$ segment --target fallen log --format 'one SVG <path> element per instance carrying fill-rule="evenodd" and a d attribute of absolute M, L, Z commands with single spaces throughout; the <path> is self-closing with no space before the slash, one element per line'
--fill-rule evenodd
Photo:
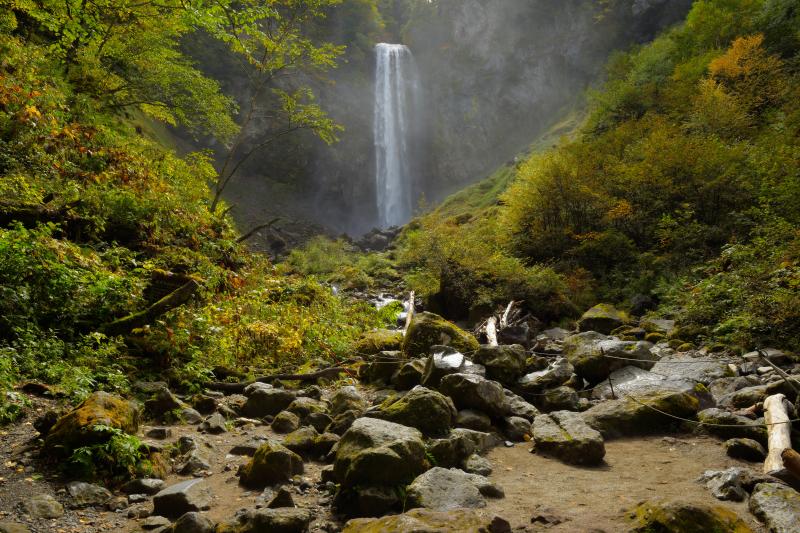
<path fill-rule="evenodd" d="M 270 383 L 277 380 L 308 382 L 306 381 L 316 381 L 317 379 L 338 377 L 341 373 L 345 373 L 349 370 L 344 367 L 332 367 L 315 372 L 304 374 L 278 374 L 259 377 L 251 381 L 235 383 L 223 382 L 211 382 L 204 385 L 208 389 L 233 394 L 243 392 L 246 387 L 256 382 L 265 383 Z"/>
<path fill-rule="evenodd" d="M 787 402 L 783 394 L 775 394 L 767 398 L 764 402 L 764 414 L 768 435 L 768 455 L 764 464 L 764 473 L 771 475 L 780 475 L 786 472 L 782 457 L 783 450 L 792 449 L 791 440 L 791 426 L 787 408 Z"/>
<path fill-rule="evenodd" d="M 192 279 L 177 289 L 162 298 L 143 311 L 126 316 L 105 325 L 100 328 L 101 332 L 111 336 L 126 334 L 137 328 L 142 327 L 152 322 L 157 318 L 170 310 L 180 306 L 187 302 L 197 291 L 200 287 L 200 283 Z"/>
<path fill-rule="evenodd" d="M 415 292 L 411 290 L 406 306 L 407 311 L 406 320 L 403 330 L 403 335 L 405 335 L 408 330 L 413 319 L 414 314 L 415 310 Z"/>
<path fill-rule="evenodd" d="M 487 343 L 491 346 L 498 346 L 497 329 L 497 322 L 496 318 L 492 315 L 487 321 L 485 328 L 487 339 Z"/>

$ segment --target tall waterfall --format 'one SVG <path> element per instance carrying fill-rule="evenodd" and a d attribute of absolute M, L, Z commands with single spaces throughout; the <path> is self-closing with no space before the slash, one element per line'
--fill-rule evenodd
<path fill-rule="evenodd" d="M 380 43 L 376 45 L 376 62 L 374 140 L 376 155 L 376 185 L 378 221 L 382 228 L 406 223 L 411 218 L 413 207 L 413 161 L 411 132 L 417 100 L 418 77 L 413 57 L 409 49 L 404 45 Z"/>

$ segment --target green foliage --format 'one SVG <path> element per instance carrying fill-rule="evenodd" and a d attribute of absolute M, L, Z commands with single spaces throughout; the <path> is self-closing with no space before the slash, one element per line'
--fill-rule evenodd
<path fill-rule="evenodd" d="M 128 434 L 117 428 L 95 424 L 92 429 L 94 433 L 103 436 L 101 443 L 86 446 L 75 449 L 64 467 L 71 475 L 90 480 L 98 479 L 120 481 L 124 481 L 138 477 L 145 477 L 152 474 L 152 466 L 146 454 L 142 452 L 143 444 L 136 436 Z"/>

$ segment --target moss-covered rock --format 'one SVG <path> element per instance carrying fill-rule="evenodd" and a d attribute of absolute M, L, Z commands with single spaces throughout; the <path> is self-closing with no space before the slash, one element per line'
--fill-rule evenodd
<path fill-rule="evenodd" d="M 45 449 L 52 453 L 62 455 L 69 455 L 75 448 L 105 442 L 109 437 L 109 432 L 102 428 L 110 428 L 118 429 L 134 435 L 138 429 L 140 413 L 136 405 L 123 399 L 105 392 L 95 392 L 74 409 L 59 419 L 49 432 L 45 442 Z"/>
<path fill-rule="evenodd" d="M 457 412 L 451 399 L 435 391 L 420 386 L 415 388 L 407 394 L 398 399 L 391 398 L 384 402 L 378 410 L 368 412 L 367 416 L 378 418 L 418 429 L 427 437 L 439 437 L 446 436 L 454 425 L 457 416 Z"/>
<path fill-rule="evenodd" d="M 752 529 L 733 512 L 723 507 L 707 507 L 684 503 L 664 503 L 648 501 L 639 505 L 632 513 L 633 523 L 633 531 L 640 533 L 752 533 Z"/>
<path fill-rule="evenodd" d="M 378 354 L 384 351 L 400 351 L 403 340 L 402 332 L 383 329 L 377 329 L 364 333 L 356 342 L 353 348 L 357 355 L 368 358 Z"/>
<path fill-rule="evenodd" d="M 536 452 L 557 457 L 567 463 L 583 465 L 596 465 L 602 462 L 605 455 L 604 440 L 600 433 L 587 425 L 580 414 L 569 411 L 557 411 L 546 415 L 540 415 L 536 417 L 533 426 L 533 437 Z"/>
<path fill-rule="evenodd" d="M 524 373 L 526 363 L 527 355 L 524 347 L 520 345 L 500 346 L 490 346 L 486 345 L 480 347 L 473 357 L 473 361 L 486 367 L 486 373 L 488 378 L 493 379 L 505 384 L 515 384 L 517 380 Z"/>
<path fill-rule="evenodd" d="M 403 340 L 402 349 L 405 355 L 410 358 L 414 358 L 428 355 L 431 347 L 437 345 L 450 346 L 464 354 L 475 352 L 479 347 L 477 340 L 470 334 L 459 328 L 454 324 L 437 315 L 428 312 L 424 312 L 416 315 L 413 319 Z"/>
<path fill-rule="evenodd" d="M 606 401 L 592 407 L 583 413 L 584 419 L 588 425 L 597 430 L 606 438 L 615 438 L 668 432 L 681 426 L 681 422 L 669 415 L 691 419 L 698 412 L 699 402 L 692 393 L 669 390 L 645 392 L 632 397 Z"/>
<path fill-rule="evenodd" d="M 567 338 L 564 342 L 563 353 L 578 375 L 593 384 L 607 379 L 610 373 L 617 369 L 631 365 L 646 369 L 650 369 L 658 358 L 651 352 L 652 344 L 644 341 L 623 341 L 594 332 L 584 332 Z"/>
<path fill-rule="evenodd" d="M 300 456 L 279 443 L 272 441 L 268 441 L 257 449 L 252 459 L 242 467 L 240 474 L 240 480 L 243 485 L 254 488 L 262 488 L 266 486 L 289 481 L 295 474 L 300 474 L 304 471 L 303 462 Z"/>
<path fill-rule="evenodd" d="M 761 483 L 756 486 L 752 493 L 749 503 L 750 511 L 761 521 L 765 524 L 770 532 L 784 532 L 797 531 L 800 524 L 800 494 L 790 487 L 776 483 Z"/>
<path fill-rule="evenodd" d="M 614 330 L 630 321 L 630 319 L 626 313 L 616 309 L 613 305 L 601 303 L 586 311 L 581 317 L 578 322 L 579 330 L 583 332 L 590 331 L 594 331 L 605 334 L 609 334 Z"/>
<path fill-rule="evenodd" d="M 415 509 L 403 514 L 374 519 L 357 519 L 349 521 L 345 526 L 343 533 L 392 533 L 409 531 L 432 532 L 456 531 L 464 533 L 482 533 L 492 530 L 491 526 L 494 521 L 478 511 L 463 509 L 447 511 L 434 511 L 426 509 Z"/>

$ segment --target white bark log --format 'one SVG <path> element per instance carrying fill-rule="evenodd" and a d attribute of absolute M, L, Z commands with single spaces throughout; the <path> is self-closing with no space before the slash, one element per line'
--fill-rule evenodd
<path fill-rule="evenodd" d="M 783 460 L 781 456 L 782 452 L 786 449 L 791 449 L 791 427 L 787 410 L 785 396 L 782 394 L 775 394 L 767 398 L 764 403 L 765 421 L 767 425 L 769 452 L 764 464 L 764 473 L 771 474 L 783 471 L 784 467 Z"/>
<path fill-rule="evenodd" d="M 508 326 L 508 322 L 510 314 L 515 302 L 512 299 L 508 305 L 503 314 L 500 321 L 499 328 L 500 330 L 504 329 Z"/>
<path fill-rule="evenodd" d="M 493 316 L 487 320 L 486 329 L 486 333 L 489 346 L 498 346 L 497 331 L 497 319 Z"/>
<path fill-rule="evenodd" d="M 406 306 L 407 312 L 406 321 L 404 327 L 403 332 L 404 336 L 410 325 L 414 315 L 415 309 L 415 292 L 411 290 Z"/>

